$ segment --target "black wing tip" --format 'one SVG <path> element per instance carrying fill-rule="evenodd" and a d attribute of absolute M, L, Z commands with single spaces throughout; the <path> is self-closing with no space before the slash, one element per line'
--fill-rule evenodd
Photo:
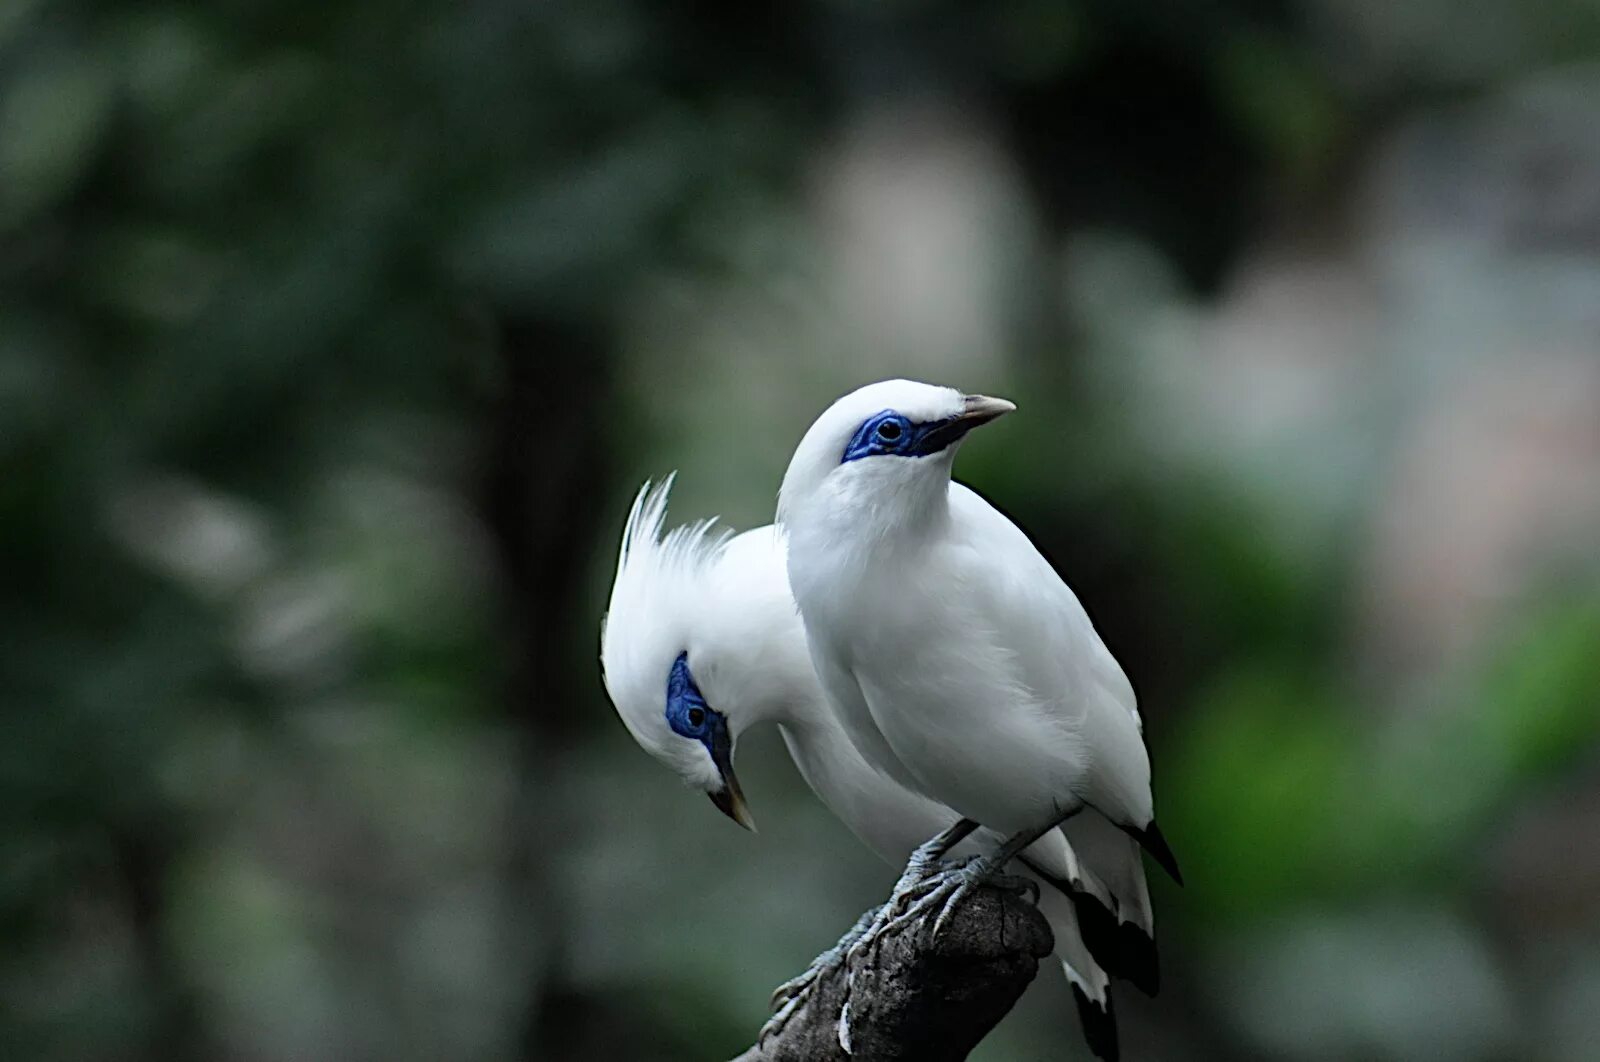
<path fill-rule="evenodd" d="M 1148 827 L 1142 830 L 1134 831 L 1134 835 L 1141 845 L 1180 887 L 1185 884 L 1175 856 L 1157 824 L 1152 820 Z"/>
<path fill-rule="evenodd" d="M 1084 1038 L 1092 1053 L 1105 1062 L 1118 1062 L 1120 1051 L 1116 1024 L 1109 991 L 1103 1005 L 1090 999 L 1080 986 L 1074 983 L 1070 986 L 1083 1029 Z"/>

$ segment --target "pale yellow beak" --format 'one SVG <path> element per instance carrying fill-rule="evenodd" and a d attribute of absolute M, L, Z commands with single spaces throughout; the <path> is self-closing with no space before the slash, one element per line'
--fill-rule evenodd
<path fill-rule="evenodd" d="M 715 806 L 739 825 L 752 832 L 756 832 L 755 824 L 739 785 L 737 778 L 730 769 L 724 772 L 723 779 L 725 783 L 724 788 L 707 794 Z"/>

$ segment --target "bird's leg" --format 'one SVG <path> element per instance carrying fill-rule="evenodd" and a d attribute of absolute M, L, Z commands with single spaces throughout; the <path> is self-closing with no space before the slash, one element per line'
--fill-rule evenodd
<path fill-rule="evenodd" d="M 899 915 L 916 892 L 928 879 L 938 873 L 948 852 L 978 828 L 975 821 L 963 818 L 914 850 L 908 860 L 906 867 L 891 892 L 890 898 L 885 907 L 892 920 Z"/>
<path fill-rule="evenodd" d="M 948 851 L 977 829 L 977 823 L 968 819 L 960 819 L 913 851 L 887 902 L 879 908 L 870 924 L 849 949 L 849 958 L 853 961 L 863 953 L 874 949 L 883 935 L 899 925 L 907 908 L 920 894 L 928 882 L 948 871 L 941 865 Z"/>
<path fill-rule="evenodd" d="M 846 1054 L 851 1053 L 849 1022 L 852 969 L 864 954 L 872 953 L 883 936 L 899 928 L 907 905 L 914 901 L 929 880 L 948 871 L 940 867 L 947 852 L 977 829 L 977 822 L 962 818 L 914 850 L 886 903 L 864 915 L 842 942 L 846 976 L 844 997 L 837 1020 L 838 1041 Z"/>
<path fill-rule="evenodd" d="M 993 854 L 979 857 L 948 871 L 934 887 L 923 893 L 912 908 L 906 911 L 903 917 L 910 919 L 921 919 L 934 910 L 938 911 L 932 926 L 930 937 L 936 937 L 948 919 L 973 890 L 984 884 L 1013 889 L 1037 902 L 1039 886 L 1030 879 L 1009 876 L 1001 873 L 1007 865 L 1041 837 L 1081 810 L 1081 806 L 1039 828 L 1020 831 L 1009 838 Z"/>
<path fill-rule="evenodd" d="M 881 909 L 881 905 L 864 913 L 837 943 L 816 957 L 805 971 L 798 976 L 778 986 L 772 994 L 771 1005 L 775 1009 L 758 1034 L 758 1046 L 763 1045 L 766 1039 L 779 1034 L 803 1004 L 815 984 L 843 963 L 851 948 L 871 926 Z"/>

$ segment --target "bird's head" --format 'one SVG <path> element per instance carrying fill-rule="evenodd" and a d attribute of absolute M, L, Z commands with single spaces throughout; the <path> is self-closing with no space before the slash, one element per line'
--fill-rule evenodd
<path fill-rule="evenodd" d="M 906 380 L 890 380 L 867 385 L 840 398 L 814 422 L 797 447 L 782 483 L 779 505 L 780 521 L 822 495 L 834 506 L 848 505 L 855 499 L 882 506 L 888 496 L 897 495 L 909 500 L 931 496 L 947 484 L 957 444 L 970 430 L 1015 409 L 1007 400 L 963 393 L 955 389 Z"/>
<path fill-rule="evenodd" d="M 772 699 L 787 695 L 785 676 L 814 684 L 798 618 L 787 589 L 780 542 L 770 527 L 734 538 L 707 520 L 677 528 L 663 536 L 662 529 L 672 478 L 641 489 L 626 524 L 609 609 L 602 628 L 601 655 L 605 684 L 619 715 L 637 742 L 740 825 L 755 828 L 733 766 L 735 746 L 743 729 L 774 711 Z"/>

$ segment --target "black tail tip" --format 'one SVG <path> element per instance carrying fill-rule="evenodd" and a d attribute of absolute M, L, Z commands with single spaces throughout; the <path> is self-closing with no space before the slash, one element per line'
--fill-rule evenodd
<path fill-rule="evenodd" d="M 1156 944 L 1142 929 L 1133 923 L 1123 922 L 1118 924 L 1118 938 L 1121 970 L 1120 975 L 1145 995 L 1153 997 L 1158 994 L 1160 986 L 1159 959 Z"/>
<path fill-rule="evenodd" d="M 1180 887 L 1185 884 L 1175 856 L 1156 823 L 1153 820 L 1145 830 L 1137 831 L 1135 835 L 1143 847 Z"/>
<path fill-rule="evenodd" d="M 1074 892 L 1068 894 L 1072 900 L 1078 917 L 1080 934 L 1086 947 L 1102 968 L 1113 977 L 1128 981 L 1146 995 L 1155 996 L 1159 989 L 1159 961 L 1155 943 L 1137 924 L 1121 921 L 1094 897 L 1085 893 Z"/>
<path fill-rule="evenodd" d="M 1118 1034 L 1110 996 L 1108 992 L 1103 1006 L 1089 998 L 1077 984 L 1070 985 L 1082 1025 L 1086 1043 L 1094 1055 L 1105 1062 L 1118 1062 L 1119 1056 Z"/>

